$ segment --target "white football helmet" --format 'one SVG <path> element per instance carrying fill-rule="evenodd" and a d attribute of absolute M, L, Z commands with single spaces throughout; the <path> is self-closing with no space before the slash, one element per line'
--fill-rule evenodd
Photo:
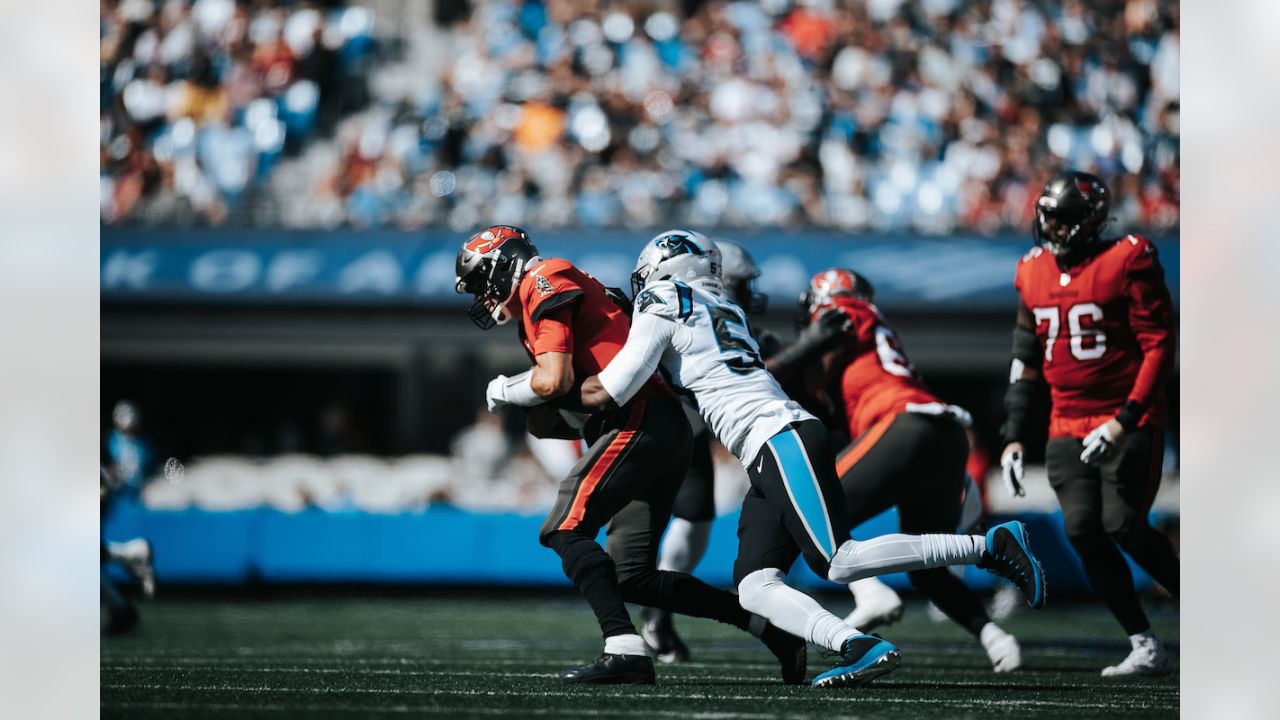
<path fill-rule="evenodd" d="M 651 282 L 663 280 L 674 280 L 685 282 L 700 281 L 714 285 L 716 290 L 720 289 L 721 268 L 721 254 L 715 243 L 703 235 L 694 231 L 678 229 L 661 232 L 648 242 L 640 254 L 631 277 L 633 298 Z"/>
<path fill-rule="evenodd" d="M 768 296 L 756 289 L 756 281 L 762 272 L 750 254 L 739 244 L 731 240 L 718 238 L 714 242 L 721 252 L 722 258 L 722 267 L 721 274 L 723 286 L 728 296 L 750 315 L 761 315 L 767 310 Z"/>

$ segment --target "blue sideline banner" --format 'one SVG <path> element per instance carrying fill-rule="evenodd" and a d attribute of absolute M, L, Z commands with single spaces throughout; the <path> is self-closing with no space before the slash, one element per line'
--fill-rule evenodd
<path fill-rule="evenodd" d="M 568 585 L 558 556 L 537 542 L 543 515 L 474 513 L 447 506 L 434 506 L 424 511 L 396 514 L 376 514 L 353 511 L 331 512 L 313 509 L 291 514 L 268 508 L 223 512 L 199 510 L 154 511 L 135 505 L 120 505 L 103 523 L 103 537 L 113 541 L 146 536 L 154 547 L 159 582 L 210 584 L 329 582 L 368 583 L 523 585 Z M 1016 518 L 1027 524 L 1034 548 L 1055 593 L 1087 591 L 1089 585 L 1066 537 L 1060 512 L 1022 514 Z M 714 585 L 731 588 L 733 563 L 738 548 L 736 511 L 715 520 L 708 549 L 694 574 Z M 864 522 L 852 533 L 856 540 L 898 531 L 897 512 L 894 508 Z M 837 589 L 798 561 L 790 579 L 801 587 Z M 993 589 L 998 579 L 977 567 L 965 567 L 964 576 L 969 585 L 984 592 Z M 1134 564 L 1130 563 L 1138 587 L 1147 588 L 1152 580 Z M 888 575 L 885 580 L 897 588 L 910 587 L 904 573 Z"/>
<path fill-rule="evenodd" d="M 467 302 L 454 292 L 454 257 L 465 235 L 441 231 L 341 231 L 319 232 L 204 230 L 134 230 L 103 228 L 100 267 L 101 298 L 105 301 L 149 301 L 169 303 L 318 303 L 456 305 Z M 877 289 L 877 304 L 892 310 L 943 312 L 1008 312 L 1016 303 L 1012 278 L 1017 260 L 1033 245 L 1029 237 L 1018 235 L 995 236 L 837 235 L 816 232 L 733 234 L 754 256 L 762 270 L 759 288 L 771 296 L 774 308 L 789 310 L 814 273 L 831 266 L 850 267 L 869 277 Z M 548 232 L 534 238 L 545 257 L 566 257 L 608 285 L 627 288 L 637 254 L 651 232 L 603 231 Z M 1176 234 L 1155 238 L 1176 303 L 1179 293 L 1179 246 Z"/>

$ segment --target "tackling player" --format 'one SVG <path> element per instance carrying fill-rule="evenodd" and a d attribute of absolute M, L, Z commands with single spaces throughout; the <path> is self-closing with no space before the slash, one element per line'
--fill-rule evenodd
<path fill-rule="evenodd" d="M 1005 484 L 1012 495 L 1024 495 L 1022 462 L 1031 408 L 1041 383 L 1048 383 L 1052 406 L 1045 456 L 1048 476 L 1062 508 L 1068 538 L 1081 560 L 1090 583 L 1130 637 L 1132 650 L 1125 660 L 1102 671 L 1103 676 L 1156 674 L 1171 671 L 1169 654 L 1153 635 L 1119 546 L 1176 598 L 1179 590 L 1179 561 L 1168 539 L 1149 526 L 1147 516 L 1161 477 L 1163 429 L 1167 420 L 1163 386 L 1171 371 L 1175 353 L 1172 303 L 1155 246 L 1142 236 L 1130 235 L 1106 241 L 1100 237 L 1110 209 L 1109 191 L 1099 177 L 1068 170 L 1053 177 L 1038 199 L 1033 229 L 1038 244 L 1018 262 L 1015 284 L 1021 298 L 1013 339 L 1013 355 L 1001 462 Z"/>
<path fill-rule="evenodd" d="M 598 376 L 587 378 L 581 390 L 584 405 L 603 409 L 632 399 L 659 365 L 675 388 L 689 395 L 718 439 L 743 462 L 752 483 L 742 507 L 739 529 L 740 548 L 734 574 L 742 606 L 784 629 L 840 654 L 836 666 L 813 679 L 815 687 L 858 686 L 896 668 L 901 655 L 892 644 L 848 626 L 806 595 L 785 584 L 785 573 L 800 553 L 816 573 L 840 584 L 875 574 L 980 562 L 1020 584 L 1033 607 L 1043 603 L 1043 578 L 1038 562 L 1029 554 L 1020 523 L 997 526 L 986 536 L 934 535 L 920 536 L 890 535 L 863 542 L 849 540 L 846 512 L 828 454 L 825 426 L 786 395 L 764 366 L 742 310 L 723 294 L 713 244 L 702 235 L 681 229 L 658 234 L 642 251 L 633 274 L 634 320 L 625 346 Z"/>
<path fill-rule="evenodd" d="M 694 447 L 690 471 L 682 483 L 673 507 L 673 517 L 662 542 L 659 561 L 659 569 L 691 573 L 706 552 L 716 511 L 711 433 L 695 410 L 686 404 L 686 412 L 694 433 Z M 722 283 L 725 294 L 751 317 L 765 313 L 768 297 L 754 288 L 760 270 L 746 249 L 731 240 L 717 238 L 712 242 L 719 254 Z M 642 608 L 642 635 L 659 660 L 666 662 L 686 662 L 690 657 L 688 648 L 675 630 L 672 612 L 655 608 Z M 749 328 L 768 366 L 770 357 L 781 349 L 782 343 L 773 333 L 753 325 Z"/>
<path fill-rule="evenodd" d="M 834 308 L 848 318 L 849 328 L 839 343 L 807 368 L 813 394 L 824 398 L 846 424 L 851 442 L 836 458 L 836 469 L 850 512 L 851 528 L 896 505 L 901 531 L 908 534 L 953 532 L 961 523 L 969 446 L 964 428 L 971 422 L 965 409 L 943 403 L 927 389 L 893 329 L 873 302 L 874 289 L 868 279 L 848 269 L 834 268 L 815 274 L 803 302 L 814 319 L 825 309 Z M 949 617 L 979 640 L 997 672 L 1008 672 L 1021 667 L 1020 648 L 1015 638 L 993 623 L 976 595 L 957 577 L 943 567 L 909 572 L 909 580 Z"/>
<path fill-rule="evenodd" d="M 560 673 L 565 683 L 654 683 L 654 668 L 624 606 L 624 600 L 724 622 L 759 636 L 782 663 L 784 681 L 799 682 L 804 678 L 805 643 L 750 615 L 730 592 L 713 588 L 687 574 L 656 570 L 657 545 L 670 515 L 673 498 L 689 464 L 690 434 L 681 406 L 668 387 L 651 372 L 636 384 L 635 392 L 621 406 L 586 416 L 566 412 L 563 403 L 545 405 L 568 394 L 578 379 L 599 372 L 623 346 L 629 329 L 629 317 L 600 283 L 563 259 L 543 259 L 523 229 L 495 225 L 472 236 L 461 249 L 456 260 L 456 291 L 476 296 L 469 315 L 484 330 L 520 316 L 519 336 L 535 366 L 514 377 L 497 376 L 486 389 L 490 411 L 509 404 L 530 408 L 531 429 L 536 418 L 573 418 L 590 447 L 561 484 L 558 499 L 540 531 L 540 542 L 560 555 L 565 572 L 594 611 L 605 639 L 604 653 L 593 663 Z M 607 552 L 594 541 L 599 531 L 608 522 Z M 556 423 L 542 421 L 541 436 L 552 432 Z M 564 422 L 556 432 L 568 437 L 573 432 Z"/>

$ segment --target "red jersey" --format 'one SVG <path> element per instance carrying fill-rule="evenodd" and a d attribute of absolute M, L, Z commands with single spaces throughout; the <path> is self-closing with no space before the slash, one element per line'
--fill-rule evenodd
<path fill-rule="evenodd" d="M 1050 388 L 1052 404 L 1049 437 L 1083 437 L 1098 425 L 1114 417 L 1129 399 L 1148 409 L 1139 424 L 1163 424 L 1167 412 L 1163 386 L 1173 366 L 1175 349 L 1172 302 L 1154 244 L 1141 236 L 1127 235 L 1092 257 L 1063 272 L 1053 255 L 1038 247 L 1031 250 L 1019 261 L 1014 284 L 1033 320 L 1043 356 L 1042 373 Z"/>
<path fill-rule="evenodd" d="M 531 358 L 546 352 L 571 353 L 574 376 L 579 379 L 598 374 L 609 363 L 625 344 L 630 328 L 630 318 L 606 293 L 601 283 L 562 258 L 538 261 L 526 271 L 517 291 L 522 307 L 520 338 Z M 636 397 L 652 396 L 655 392 L 665 394 L 670 393 L 655 374 Z"/>
<path fill-rule="evenodd" d="M 851 439 L 859 438 L 878 421 L 904 411 L 908 403 L 936 403 L 939 399 L 927 390 L 922 379 L 907 357 L 899 339 L 875 305 L 859 299 L 842 296 L 834 299 L 836 306 L 850 318 L 852 325 L 845 338 L 846 352 L 854 356 L 841 373 L 840 391 Z"/>

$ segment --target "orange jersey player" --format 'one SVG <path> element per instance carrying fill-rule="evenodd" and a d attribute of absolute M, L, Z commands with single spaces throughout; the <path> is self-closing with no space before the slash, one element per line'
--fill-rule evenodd
<path fill-rule="evenodd" d="M 1168 655 L 1153 635 L 1134 588 L 1130 571 L 1117 545 L 1174 595 L 1178 593 L 1179 562 L 1168 539 L 1150 527 L 1146 518 L 1159 483 L 1167 411 L 1163 387 L 1171 372 L 1175 354 L 1172 303 L 1155 246 L 1142 236 L 1128 235 L 1107 241 L 1100 237 L 1110 209 L 1109 191 L 1100 179 L 1084 172 L 1066 171 L 1052 178 L 1038 199 L 1034 229 L 1038 244 L 1017 265 L 1015 284 L 1021 299 L 1014 334 L 1011 380 L 1005 402 L 1008 417 L 1002 431 L 1006 445 L 1000 461 L 1006 486 L 1013 495 L 1022 495 L 1022 458 L 1038 384 L 1047 382 L 1052 406 L 1045 457 L 1049 480 L 1060 502 L 1069 539 L 1080 557 L 1091 584 L 1129 635 L 1133 650 L 1123 662 L 1102 671 L 1105 676 L 1164 673 L 1171 669 Z"/>
<path fill-rule="evenodd" d="M 513 377 L 499 375 L 489 385 L 485 396 L 490 410 L 513 404 L 529 410 L 532 430 L 535 414 L 561 414 L 565 422 L 546 421 L 546 431 L 565 434 L 572 419 L 590 448 L 562 481 L 556 502 L 541 529 L 540 542 L 561 556 L 564 571 L 594 611 L 605 639 L 604 652 L 595 662 L 560 673 L 565 683 L 654 683 L 654 666 L 624 606 L 624 601 L 717 620 L 756 633 L 782 662 L 783 678 L 793 683 L 804 677 L 805 642 L 751 617 L 732 593 L 711 587 L 688 574 L 657 570 L 658 546 L 680 484 L 688 468 L 692 449 L 690 428 L 679 401 L 657 375 L 650 374 L 628 402 L 592 413 L 573 402 L 582 379 L 599 373 L 625 345 L 631 325 L 629 314 L 602 284 L 567 261 L 542 258 L 524 230 L 509 226 L 492 226 L 471 237 L 458 252 L 456 290 L 476 297 L 469 316 L 484 330 L 520 316 L 519 337 L 535 366 Z M 596 535 L 608 524 L 607 552 L 595 542 Z"/>
<path fill-rule="evenodd" d="M 892 507 L 898 507 L 901 532 L 912 534 L 955 532 L 961 524 L 964 493 L 978 491 L 965 478 L 969 448 L 965 428 L 970 422 L 967 411 L 945 403 L 932 393 L 908 358 L 902 342 L 873 301 L 874 289 L 868 280 L 854 271 L 835 267 L 814 275 L 804 301 L 813 326 L 834 308 L 848 320 L 840 340 L 805 372 L 810 388 L 823 397 L 845 423 L 852 442 L 836 456 L 836 467 L 849 509 L 852 528 Z M 907 577 L 953 620 L 972 633 L 985 649 L 995 672 L 1009 672 L 1021 666 L 1020 648 L 1015 638 L 994 624 L 975 594 L 948 570 L 936 569 L 910 571 Z M 847 621 L 860 627 L 892 621 L 901 613 L 901 604 L 888 588 L 858 583 L 850 585 L 858 605 Z"/>

